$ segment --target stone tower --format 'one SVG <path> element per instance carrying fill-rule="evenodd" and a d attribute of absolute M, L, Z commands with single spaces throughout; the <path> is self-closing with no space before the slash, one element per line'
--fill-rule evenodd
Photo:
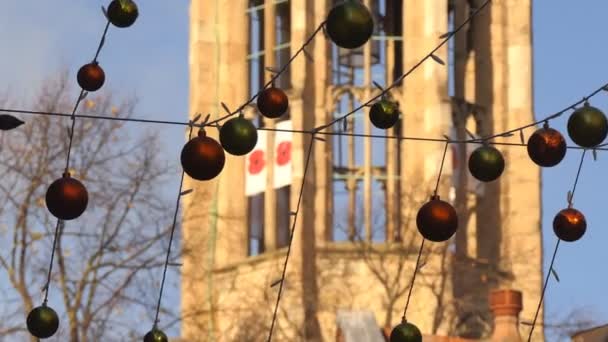
<path fill-rule="evenodd" d="M 304 184 L 274 337 L 274 341 L 331 341 L 342 338 L 355 317 L 372 317 L 379 330 L 400 322 L 421 238 L 415 227 L 415 214 L 434 190 L 445 143 L 378 138 L 388 136 L 467 139 L 467 130 L 479 136 L 489 136 L 533 121 L 532 95 L 531 0 L 495 0 L 435 55 L 445 64 L 429 59 L 389 93 L 404 114 L 397 126 L 384 132 L 373 127 L 367 118 L 367 108 L 326 130 L 337 135 L 321 135 L 310 144 L 310 134 L 285 134 L 264 129 L 282 127 L 307 131 L 330 121 L 379 93 L 372 80 L 385 87 L 415 65 L 440 42 L 440 36 L 460 25 L 484 1 L 472 0 L 363 0 L 374 13 L 376 26 L 373 38 L 361 49 L 350 51 L 339 49 L 320 32 L 275 84 L 286 91 L 290 100 L 288 116 L 275 120 L 262 119 L 251 105 L 244 112 L 261 130 L 257 154 L 240 157 L 228 156 L 222 175 L 210 182 L 186 181 L 185 187 L 196 190 L 183 201 L 182 337 L 188 341 L 265 341 L 278 291 L 300 187 Z M 477 185 L 467 174 L 467 146 L 451 144 L 438 195 L 452 202 L 459 212 L 460 227 L 455 237 L 446 243 L 427 243 L 422 255 L 423 265 L 416 280 L 407 317 L 426 334 L 455 335 L 472 338 L 486 337 L 492 329 L 487 299 L 491 289 L 512 288 L 523 291 L 523 320 L 533 317 L 542 283 L 540 170 L 529 161 L 524 147 L 498 146 L 508 163 L 499 181 Z M 233 110 L 257 92 L 271 76 L 266 67 L 281 68 L 324 20 L 334 0 L 192 0 L 190 39 L 190 113 L 211 114 L 212 119 L 224 115 L 221 101 Z M 309 170 L 303 172 L 309 145 L 313 146 Z M 275 167 L 280 156 L 291 172 Z M 208 127 L 207 134 L 217 137 L 217 129 Z M 499 142 L 519 136 L 493 139 Z"/>

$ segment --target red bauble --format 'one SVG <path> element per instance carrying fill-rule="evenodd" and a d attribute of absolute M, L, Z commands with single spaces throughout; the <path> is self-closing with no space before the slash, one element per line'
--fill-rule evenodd
<path fill-rule="evenodd" d="M 528 153 L 533 162 L 542 167 L 551 167 L 556 165 L 563 160 L 567 150 L 566 141 L 560 132 L 545 125 L 543 128 L 539 129 L 531 135 L 528 141 L 527 148 Z"/>
<path fill-rule="evenodd" d="M 223 169 L 225 162 L 225 155 L 224 150 L 216 140 L 206 136 L 205 131 L 200 129 L 198 136 L 189 141 L 183 148 L 181 154 L 181 163 L 185 173 L 194 179 L 203 181 L 215 178 Z"/>
<path fill-rule="evenodd" d="M 51 214 L 60 219 L 65 220 L 71 220 L 80 216 L 86 209 L 88 202 L 88 193 L 84 185 L 79 181 L 73 178 L 71 178 L 69 173 L 64 173 L 63 177 L 53 182 L 49 187 L 46 194 L 46 205 Z"/>
<path fill-rule="evenodd" d="M 584 215 L 578 210 L 572 208 L 568 208 L 560 211 L 555 217 L 553 223 L 553 229 L 558 238 L 568 242 L 572 242 L 580 239 L 585 233 L 587 224 Z"/>
<path fill-rule="evenodd" d="M 430 201 L 423 205 L 418 212 L 416 219 L 417 226 L 420 233 L 425 239 L 436 242 L 441 242 L 450 239 L 456 231 L 458 227 L 458 219 L 457 214 L 452 205 L 444 201 L 440 200 L 439 196 L 432 196 Z"/>
<path fill-rule="evenodd" d="M 102 68 L 98 65 L 97 61 L 92 63 L 86 64 L 79 69 L 77 76 L 77 81 L 81 88 L 87 91 L 92 92 L 96 91 L 102 87 L 105 81 L 105 74 Z"/>
<path fill-rule="evenodd" d="M 258 97 L 257 100 L 258 109 L 263 116 L 270 118 L 277 118 L 283 115 L 287 111 L 289 102 L 287 96 L 280 88 L 270 87 L 261 92 Z"/>

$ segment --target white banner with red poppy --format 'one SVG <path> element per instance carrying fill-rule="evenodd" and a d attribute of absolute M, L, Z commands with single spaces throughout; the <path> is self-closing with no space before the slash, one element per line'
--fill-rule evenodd
<path fill-rule="evenodd" d="M 292 147 L 293 133 L 285 131 L 277 131 L 275 135 L 274 153 L 275 157 L 274 168 L 274 188 L 279 188 L 290 185 L 292 181 Z M 287 120 L 276 123 L 276 129 L 281 130 L 292 130 L 292 124 L 291 120 Z"/>
<path fill-rule="evenodd" d="M 266 165 L 267 163 L 266 159 L 267 141 L 267 131 L 258 130 L 258 138 L 256 146 L 250 153 L 246 155 L 245 170 L 246 177 L 245 178 L 245 192 L 246 196 L 252 196 L 264 192 L 266 187 L 267 171 Z"/>

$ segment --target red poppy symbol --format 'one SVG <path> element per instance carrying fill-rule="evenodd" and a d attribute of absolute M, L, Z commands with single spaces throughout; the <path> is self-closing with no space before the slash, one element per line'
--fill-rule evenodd
<path fill-rule="evenodd" d="M 291 142 L 287 141 L 285 141 L 280 143 L 277 147 L 277 154 L 276 161 L 279 166 L 282 166 L 288 163 L 291 159 Z"/>
<path fill-rule="evenodd" d="M 248 160 L 249 158 L 249 163 L 248 170 L 250 174 L 254 175 L 260 173 L 263 169 L 265 165 L 264 154 L 265 153 L 261 150 L 255 150 L 249 155 Z"/>

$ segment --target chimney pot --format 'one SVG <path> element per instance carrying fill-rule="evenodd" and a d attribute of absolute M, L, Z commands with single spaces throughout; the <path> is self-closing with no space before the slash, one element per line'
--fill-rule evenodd
<path fill-rule="evenodd" d="M 501 290 L 496 290 L 491 292 L 489 300 L 490 307 L 495 317 L 500 316 L 507 316 L 518 317 L 523 307 L 522 302 L 522 292 L 514 290 L 503 289 Z"/>

